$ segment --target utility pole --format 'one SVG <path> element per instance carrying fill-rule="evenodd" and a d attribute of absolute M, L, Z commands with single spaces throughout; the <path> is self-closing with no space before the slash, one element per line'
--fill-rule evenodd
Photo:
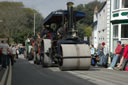
<path fill-rule="evenodd" d="M 35 37 L 35 12 L 34 14 L 34 30 L 33 28 L 34 35 Z"/>

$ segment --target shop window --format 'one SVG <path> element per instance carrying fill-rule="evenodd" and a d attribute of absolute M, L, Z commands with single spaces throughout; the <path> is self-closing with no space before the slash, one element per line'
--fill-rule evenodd
<path fill-rule="evenodd" d="M 114 10 L 119 9 L 119 0 L 114 0 L 114 4 L 113 7 L 114 5 Z"/>
<path fill-rule="evenodd" d="M 128 8 L 128 0 L 122 0 L 122 8 Z"/>
<path fill-rule="evenodd" d="M 116 26 L 113 26 L 113 36 L 114 38 L 118 38 L 118 25 L 114 25 Z"/>
<path fill-rule="evenodd" d="M 121 28 L 121 38 L 128 38 L 128 25 L 122 25 Z"/>

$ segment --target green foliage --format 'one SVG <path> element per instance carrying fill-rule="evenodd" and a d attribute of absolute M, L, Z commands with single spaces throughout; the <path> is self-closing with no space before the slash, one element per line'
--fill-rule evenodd
<path fill-rule="evenodd" d="M 3 22 L 0 22 L 0 30 L 3 30 L 1 31 L 0 32 L 0 37 L 8 37 L 13 41 L 17 43 L 23 43 L 27 37 L 33 35 L 33 31 L 34 19 L 34 12 L 36 15 L 36 32 L 37 30 L 38 32 L 41 27 L 41 23 L 43 19 L 43 18 L 39 12 L 33 9 L 29 8 L 25 8 L 23 4 L 24 3 L 18 2 L 0 2 L 0 20 L 3 20 Z"/>
<path fill-rule="evenodd" d="M 93 27 L 89 26 L 84 30 L 86 36 L 89 37 L 92 35 L 92 28 Z"/>
<path fill-rule="evenodd" d="M 32 31 L 29 29 L 25 30 L 22 31 L 24 32 L 18 33 L 17 33 L 12 37 L 15 43 L 23 43 L 27 38 L 28 37 L 33 35 Z"/>
<path fill-rule="evenodd" d="M 91 36 L 91 27 L 89 26 L 91 26 L 93 22 L 93 18 L 94 10 L 97 5 L 98 9 L 99 7 L 100 9 L 103 4 L 103 2 L 100 2 L 96 0 L 97 1 L 93 1 L 89 3 L 85 4 L 81 4 L 75 7 L 76 12 L 77 11 L 81 11 L 85 13 L 86 15 L 86 17 L 78 22 L 77 24 L 77 28 L 79 28 L 78 31 L 79 33 L 78 34 L 80 38 L 83 38 L 85 36 L 89 36 L 87 37 Z"/>

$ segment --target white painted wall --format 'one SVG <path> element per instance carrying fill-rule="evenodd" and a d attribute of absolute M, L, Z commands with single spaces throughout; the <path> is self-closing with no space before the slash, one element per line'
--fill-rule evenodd
<path fill-rule="evenodd" d="M 98 13 L 98 22 L 97 27 L 98 31 L 97 35 L 98 33 L 98 43 L 102 43 L 103 42 L 107 43 L 107 5 L 105 5 L 103 9 Z"/>

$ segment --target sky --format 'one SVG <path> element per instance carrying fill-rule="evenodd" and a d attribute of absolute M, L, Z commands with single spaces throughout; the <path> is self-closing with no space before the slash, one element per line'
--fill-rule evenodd
<path fill-rule="evenodd" d="M 0 0 L 1 1 L 10 1 L 23 2 L 25 6 L 26 7 L 27 7 L 35 9 L 42 14 L 43 17 L 46 17 L 50 12 L 60 9 L 66 9 L 66 3 L 69 1 L 75 2 L 74 3 L 76 7 L 78 4 L 84 4 L 95 0 Z M 105 1 L 103 0 L 98 0 L 101 1 Z"/>

